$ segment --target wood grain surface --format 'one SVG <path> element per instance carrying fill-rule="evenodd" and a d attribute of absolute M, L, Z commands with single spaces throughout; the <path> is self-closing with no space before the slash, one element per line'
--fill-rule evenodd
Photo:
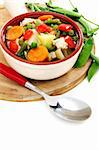
<path fill-rule="evenodd" d="M 79 84 L 86 76 L 86 74 L 91 63 L 91 60 L 89 60 L 85 66 L 79 69 L 75 68 L 73 68 L 66 74 L 59 78 L 53 80 L 47 81 L 42 81 L 30 80 L 33 84 L 37 86 L 45 92 L 51 95 L 58 95 L 66 92 L 70 90 Z M 39 95 L 34 92 L 27 89 L 18 85 L 18 84 L 14 82 L 0 74 L 0 99 L 10 101 L 25 102 L 32 101 L 43 100 L 43 98 Z M 1 26 L 7 21 L 11 18 L 8 12 L 4 7 L 0 7 L 0 26 Z M 0 61 L 3 63 L 8 65 L 1 51 L 0 49 Z"/>

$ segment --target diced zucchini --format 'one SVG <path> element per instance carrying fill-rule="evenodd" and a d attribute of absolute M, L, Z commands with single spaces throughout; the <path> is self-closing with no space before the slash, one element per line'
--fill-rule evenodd
<path fill-rule="evenodd" d="M 52 59 L 50 52 L 48 55 L 48 60 L 51 61 Z"/>
<path fill-rule="evenodd" d="M 51 52 L 50 54 L 52 59 L 55 59 L 56 57 L 56 53 L 55 52 Z"/>

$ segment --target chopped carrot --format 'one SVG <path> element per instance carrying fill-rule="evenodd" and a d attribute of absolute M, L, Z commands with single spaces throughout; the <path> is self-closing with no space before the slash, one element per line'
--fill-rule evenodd
<path fill-rule="evenodd" d="M 49 52 L 48 54 L 48 49 L 44 46 L 39 46 L 39 47 L 31 49 L 28 53 L 27 58 L 29 60 L 35 62 L 41 62 L 46 60 L 48 56 Z"/>
<path fill-rule="evenodd" d="M 6 39 L 11 40 L 15 40 L 20 37 L 23 33 L 24 32 L 24 28 L 21 26 L 13 26 L 12 28 L 8 30 L 6 35 Z"/>
<path fill-rule="evenodd" d="M 41 21 L 45 21 L 45 20 L 54 18 L 54 16 L 52 15 L 43 15 L 37 18 L 41 20 Z"/>

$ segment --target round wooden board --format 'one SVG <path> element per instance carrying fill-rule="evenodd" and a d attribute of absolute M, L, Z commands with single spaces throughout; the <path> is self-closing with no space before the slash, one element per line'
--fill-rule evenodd
<path fill-rule="evenodd" d="M 51 95 L 58 95 L 66 92 L 70 90 L 79 84 L 85 77 L 89 67 L 91 63 L 91 60 L 89 60 L 85 66 L 79 69 L 75 68 L 73 68 L 66 74 L 59 78 L 53 80 L 47 81 L 42 81 L 30 80 L 33 84 L 37 86 L 45 92 Z M 39 100 L 43 100 L 43 98 L 39 95 L 34 92 L 27 89 L 21 86 L 0 74 L 0 99 L 9 101 L 22 102 L 35 101 Z M 8 12 L 5 8 L 1 7 L 0 12 L 0 25 L 1 27 L 4 23 L 6 21 L 11 18 Z M 5 60 L 3 55 L 0 49 L 0 61 L 5 64 L 7 64 L 6 60 Z"/>

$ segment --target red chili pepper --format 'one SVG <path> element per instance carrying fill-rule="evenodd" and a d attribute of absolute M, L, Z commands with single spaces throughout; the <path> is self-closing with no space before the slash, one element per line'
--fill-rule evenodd
<path fill-rule="evenodd" d="M 52 30 L 53 29 L 45 24 L 42 24 L 37 27 L 37 32 L 42 33 L 47 32 L 51 32 Z"/>
<path fill-rule="evenodd" d="M 69 45 L 67 46 L 72 49 L 73 48 L 75 48 L 76 44 L 73 40 L 72 37 L 68 36 L 66 36 L 65 38 L 65 42 Z"/>
<path fill-rule="evenodd" d="M 73 28 L 72 25 L 68 24 L 60 24 L 59 26 L 59 30 L 66 32 L 68 32 Z"/>
<path fill-rule="evenodd" d="M 19 47 L 17 43 L 15 42 L 17 41 L 10 41 L 8 45 L 9 45 L 10 52 L 11 50 L 14 54 L 15 53 L 17 52 Z"/>
<path fill-rule="evenodd" d="M 33 34 L 33 31 L 29 29 L 29 30 L 26 31 L 24 35 L 24 40 L 28 40 Z"/>

